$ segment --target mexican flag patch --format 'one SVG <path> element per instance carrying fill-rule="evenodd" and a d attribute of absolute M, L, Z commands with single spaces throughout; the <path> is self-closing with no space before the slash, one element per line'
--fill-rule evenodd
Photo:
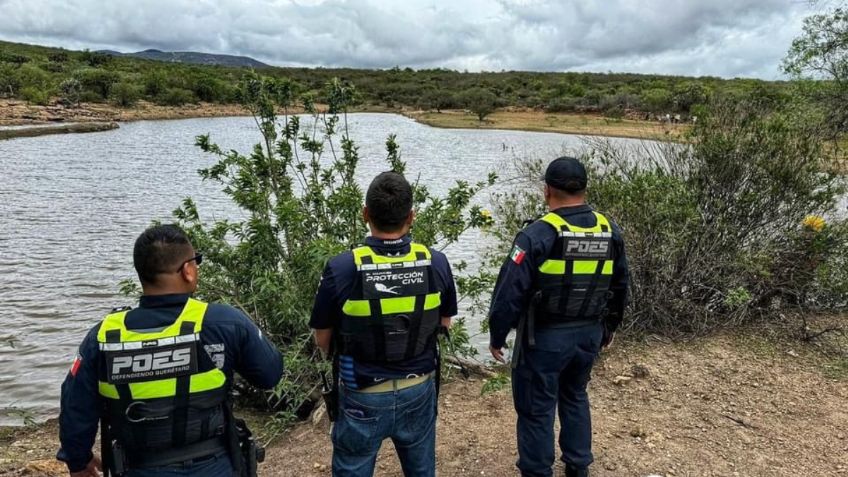
<path fill-rule="evenodd" d="M 82 363 L 82 358 L 81 356 L 77 354 L 73 362 L 70 370 L 70 374 L 75 378 L 77 374 Z"/>
<path fill-rule="evenodd" d="M 515 264 L 520 265 L 524 259 L 526 254 L 524 250 L 515 244 L 510 255 L 510 258 Z"/>

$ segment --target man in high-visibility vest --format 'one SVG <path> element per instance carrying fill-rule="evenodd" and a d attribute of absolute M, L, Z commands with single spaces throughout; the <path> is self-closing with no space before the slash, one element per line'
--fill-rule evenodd
<path fill-rule="evenodd" d="M 628 271 L 623 242 L 618 226 L 586 204 L 587 175 L 584 166 L 575 158 L 563 157 L 552 161 L 545 173 L 545 199 L 550 212 L 521 231 L 515 238 L 511 252 L 502 267 L 493 293 L 490 311 L 490 351 L 496 360 L 504 362 L 503 346 L 511 329 L 517 330 L 512 360 L 512 381 L 514 405 L 517 413 L 518 467 L 523 476 L 551 476 L 554 459 L 554 421 L 557 408 L 561 424 L 559 443 L 567 477 L 586 477 L 592 460 L 590 407 L 586 389 L 594 362 L 601 349 L 609 346 L 622 319 L 628 292 Z"/>
<path fill-rule="evenodd" d="M 251 464 L 243 460 L 245 428 L 232 416 L 229 392 L 235 371 L 256 387 L 271 389 L 282 378 L 282 355 L 244 313 L 226 305 L 205 303 L 191 298 L 197 286 L 201 254 L 196 253 L 185 233 L 175 225 L 160 225 L 145 230 L 134 243 L 133 261 L 144 291 L 137 309 L 115 309 L 86 335 L 62 387 L 60 421 L 60 448 L 57 458 L 67 463 L 71 477 L 95 477 L 100 469 L 115 475 L 135 477 L 172 476 L 229 476 L 241 474 Z M 99 421 L 101 425 L 103 463 L 92 451 Z"/>
<path fill-rule="evenodd" d="M 436 340 L 440 327 L 446 328 L 457 311 L 456 291 L 450 265 L 443 254 L 411 240 L 409 233 L 414 218 L 412 188 L 402 175 L 392 172 L 377 175 L 368 188 L 363 216 L 372 232 L 363 245 L 331 259 L 324 271 L 310 321 L 318 346 L 334 358 L 334 380 L 338 398 L 328 411 L 337 418 L 332 431 L 334 476 L 356 477 L 373 475 L 377 453 L 385 439 L 392 438 L 405 476 L 426 477 L 435 475 L 435 436 L 438 372 Z"/>

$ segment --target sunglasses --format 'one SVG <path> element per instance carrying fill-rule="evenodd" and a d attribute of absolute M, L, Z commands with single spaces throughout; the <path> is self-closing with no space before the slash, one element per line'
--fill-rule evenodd
<path fill-rule="evenodd" d="M 203 254 L 199 253 L 193 257 L 182 262 L 178 269 L 176 271 L 177 273 L 181 272 L 184 266 L 189 263 L 193 261 L 196 262 L 196 265 L 200 266 L 203 260 Z"/>

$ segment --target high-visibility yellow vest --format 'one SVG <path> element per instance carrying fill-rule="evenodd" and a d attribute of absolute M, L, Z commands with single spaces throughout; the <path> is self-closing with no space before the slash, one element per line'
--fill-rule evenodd
<path fill-rule="evenodd" d="M 215 366 L 202 348 L 199 340 L 208 304 L 189 298 L 179 317 L 170 325 L 163 329 L 149 330 L 129 330 L 125 323 L 128 309 L 109 314 L 101 323 L 97 336 L 103 364 L 101 368 L 98 386 L 99 393 L 106 401 L 105 417 L 113 431 L 113 436 L 127 449 L 174 449 L 222 436 L 225 422 L 224 403 L 227 397 L 228 385 L 226 374 Z"/>
<path fill-rule="evenodd" d="M 538 320 L 552 322 L 578 321 L 599 318 L 606 312 L 608 296 L 613 269 L 613 250 L 611 226 L 607 218 L 600 213 L 594 212 L 596 223 L 593 227 L 579 227 L 568 222 L 560 215 L 552 212 L 539 219 L 551 226 L 557 231 L 558 237 L 547 260 L 539 267 L 536 283 L 540 296 L 536 311 Z"/>
<path fill-rule="evenodd" d="M 431 264 L 431 253 L 426 246 L 411 242 L 409 254 L 401 256 L 380 256 L 369 247 L 365 246 L 354 249 L 353 254 L 358 276 L 350 297 L 343 305 L 343 318 L 339 330 L 341 353 L 362 361 L 377 362 L 392 362 L 415 357 L 434 345 L 440 322 L 439 309 L 441 302 L 441 296 Z"/>

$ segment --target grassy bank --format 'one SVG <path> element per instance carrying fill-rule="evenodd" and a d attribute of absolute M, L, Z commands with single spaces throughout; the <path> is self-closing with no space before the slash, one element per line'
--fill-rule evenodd
<path fill-rule="evenodd" d="M 819 476 L 848 474 L 848 409 L 843 405 L 848 397 L 848 359 L 828 350 L 845 338 L 835 334 L 808 346 L 780 331 L 753 330 L 729 333 L 684 343 L 671 343 L 652 338 L 641 342 L 620 343 L 601 357 L 590 386 L 594 420 L 595 477 L 643 477 L 649 474 L 672 476 Z M 441 396 L 438 435 L 438 471 L 441 476 L 514 475 L 515 450 L 514 415 L 509 387 L 481 397 L 482 379 L 454 381 L 446 385 Z M 330 476 L 331 447 L 326 420 L 299 424 L 269 446 L 267 462 L 259 468 L 262 476 Z M 55 420 L 33 428 L 0 430 L 0 476 L 62 476 L 64 469 L 52 459 L 58 442 Z M 386 444 L 377 461 L 377 476 L 401 476 L 390 442 Z M 833 323 L 815 323 L 816 328 Z"/>
<path fill-rule="evenodd" d="M 572 134 L 677 141 L 688 129 L 688 125 L 668 124 L 651 121 L 640 121 L 628 119 L 612 119 L 600 115 L 569 113 L 549 113 L 539 110 L 500 110 L 491 114 L 483 121 L 479 121 L 475 115 L 469 112 L 453 110 L 440 112 L 404 112 L 405 115 L 419 122 L 435 127 L 473 129 L 497 129 L 518 130 Z"/>

